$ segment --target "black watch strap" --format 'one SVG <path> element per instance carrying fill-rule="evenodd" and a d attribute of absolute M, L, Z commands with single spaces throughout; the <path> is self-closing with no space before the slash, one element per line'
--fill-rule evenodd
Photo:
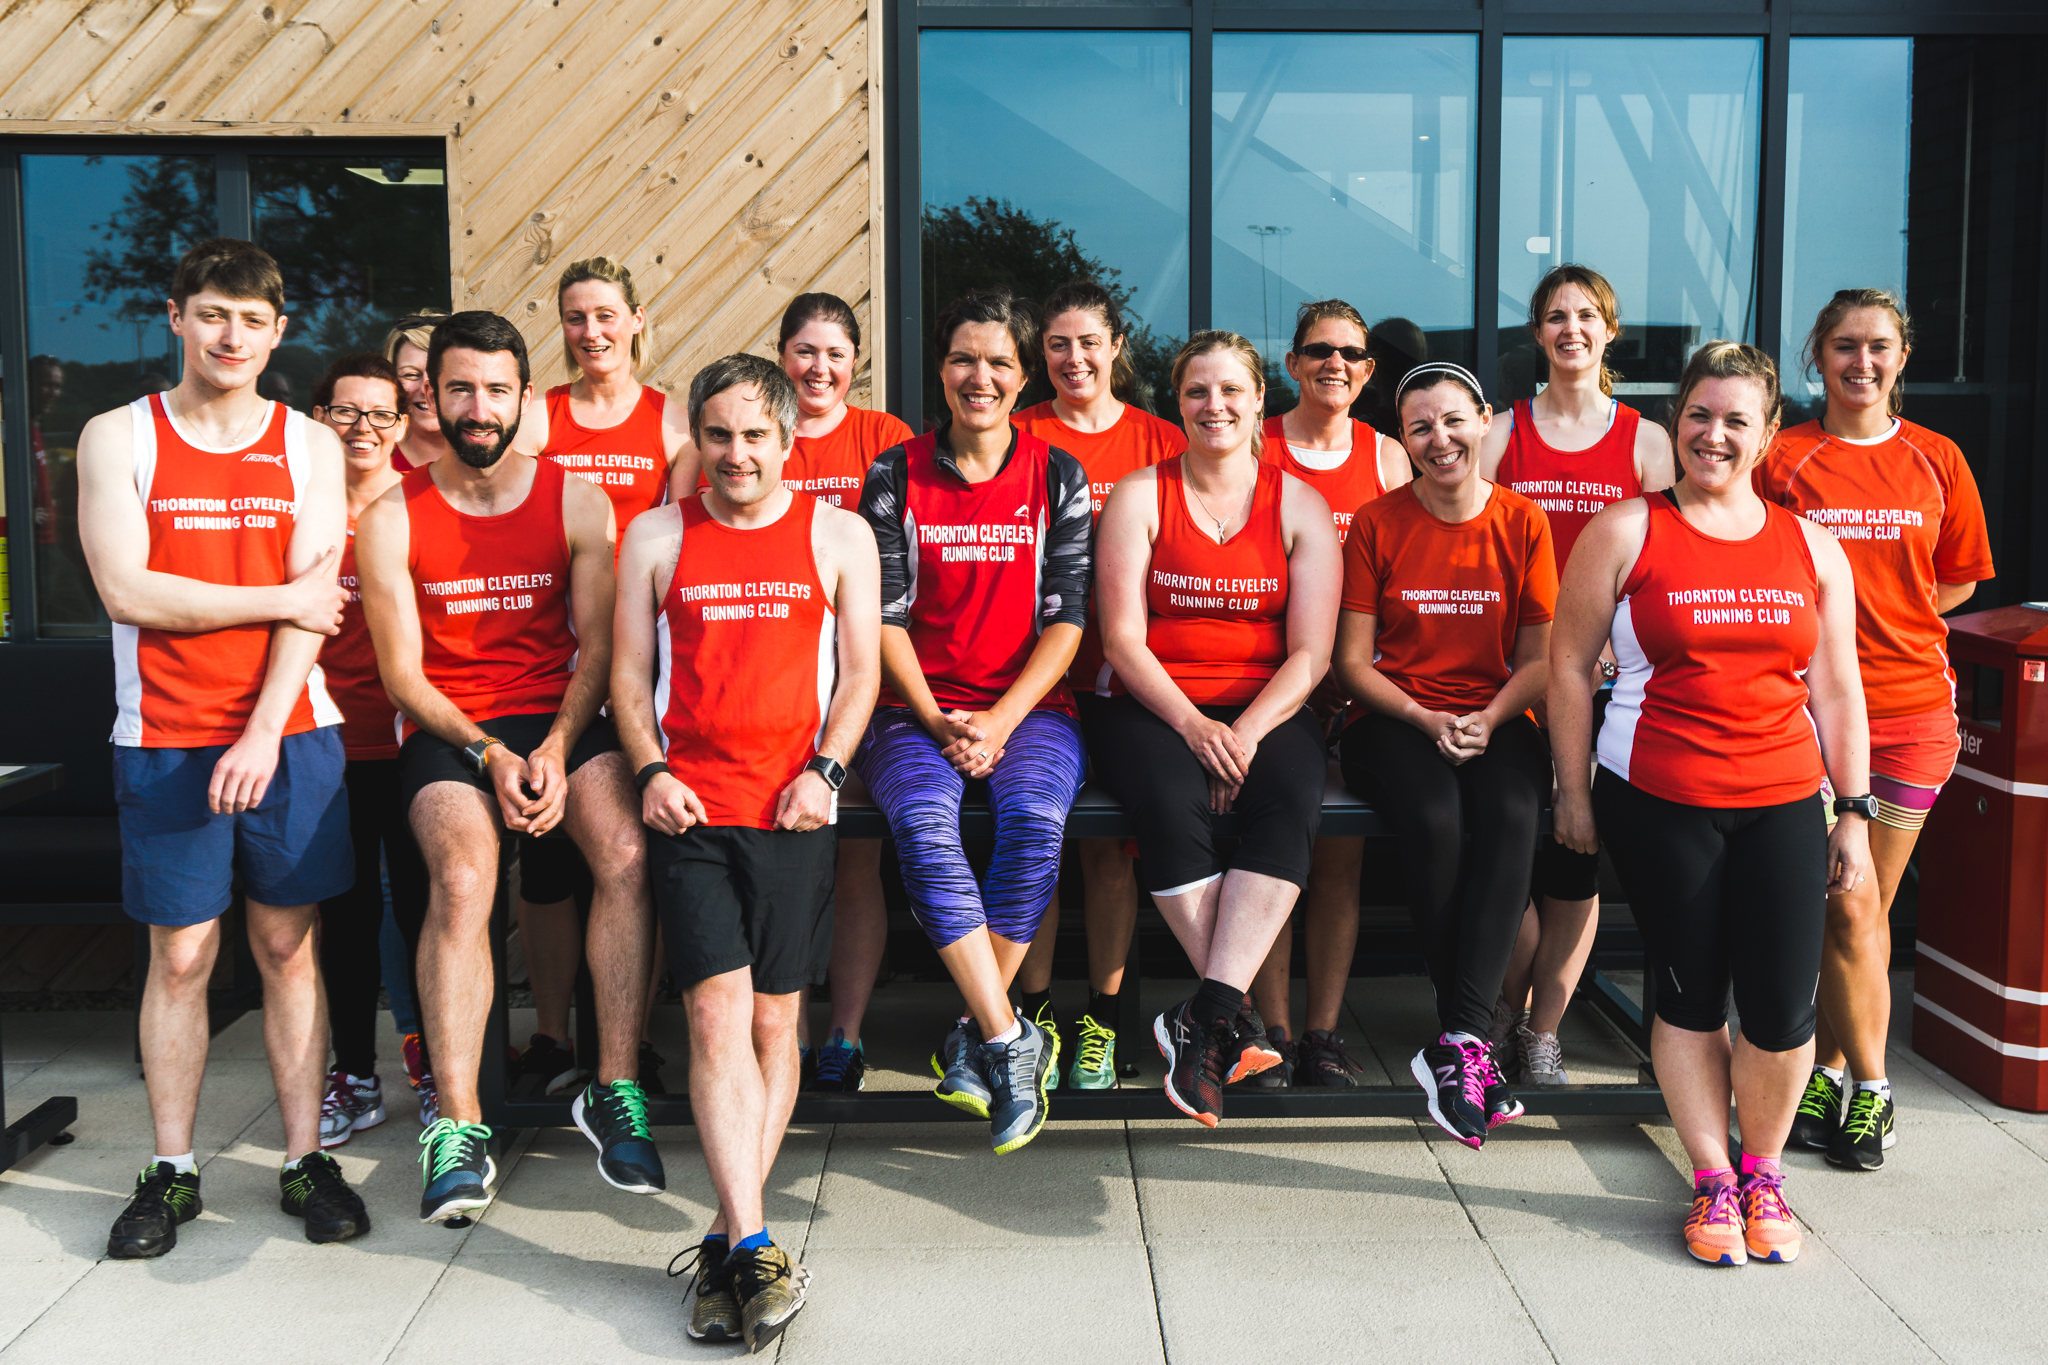
<path fill-rule="evenodd" d="M 1878 812 L 1877 798 L 1872 793 L 1855 797 L 1837 797 L 1832 805 L 1833 813 L 1837 815 L 1848 814 L 1862 815 L 1866 820 L 1875 820 Z"/>
<path fill-rule="evenodd" d="M 637 788 L 644 791 L 654 777 L 668 771 L 668 765 L 664 762 L 654 762 L 645 766 L 636 773 L 635 780 Z"/>
<path fill-rule="evenodd" d="M 824 754 L 818 754 L 806 766 L 806 770 L 819 774 L 831 789 L 836 792 L 841 789 L 848 775 L 848 769 L 836 760 Z"/>

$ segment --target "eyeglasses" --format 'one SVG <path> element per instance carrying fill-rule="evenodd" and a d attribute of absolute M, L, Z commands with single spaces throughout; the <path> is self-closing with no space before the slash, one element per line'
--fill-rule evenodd
<path fill-rule="evenodd" d="M 1341 354 L 1346 361 L 1352 363 L 1359 363 L 1368 358 L 1368 350 L 1357 346 L 1338 346 L 1325 342 L 1313 342 L 1305 344 L 1299 348 L 1298 354 L 1319 361 L 1328 359 L 1334 354 Z"/>
<path fill-rule="evenodd" d="M 327 419 L 335 426 L 345 429 L 354 425 L 359 420 L 365 420 L 375 429 L 389 429 L 397 424 L 402 415 L 392 410 L 364 410 L 344 405 L 334 405 L 325 409 Z"/>

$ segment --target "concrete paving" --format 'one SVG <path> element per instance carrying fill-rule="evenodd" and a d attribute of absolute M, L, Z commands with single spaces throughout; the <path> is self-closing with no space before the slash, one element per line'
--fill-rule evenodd
<path fill-rule="evenodd" d="M 784 1361 L 1241 1362 L 1250 1358 L 1435 1362 L 1459 1353 L 1501 1362 L 1678 1360 L 2040 1362 L 2048 1353 L 2048 1118 L 1997 1108 L 1910 1051 L 1910 976 L 1897 978 L 1894 1071 L 1902 1138 L 1881 1173 L 1848 1175 L 1803 1152 L 1790 1158 L 1788 1194 L 1808 1233 L 1798 1264 L 1713 1271 L 1689 1261 L 1677 1237 L 1687 1198 L 1685 1163 L 1668 1124 L 1612 1119 L 1528 1119 L 1499 1131 L 1478 1154 L 1413 1120 L 1231 1122 L 1212 1132 L 1166 1116 L 1127 1123 L 1056 1123 L 1023 1152 L 996 1159 L 977 1124 L 818 1127 L 791 1132 L 766 1199 L 771 1230 L 813 1270 L 810 1305 L 775 1349 Z M 216 1039 L 197 1142 L 207 1207 L 165 1259 L 135 1264 L 102 1260 L 107 1230 L 149 1149 L 146 1111 L 126 1015 L 9 1015 L 5 1021 L 7 1100 L 17 1115 L 53 1093 L 80 1097 L 76 1143 L 42 1150 L 0 1178 L 0 1364 L 382 1362 L 488 1360 L 493 1365 L 713 1359 L 741 1353 L 687 1341 L 681 1285 L 662 1273 L 710 1218 L 708 1183 L 692 1130 L 659 1130 L 670 1192 L 637 1199 L 599 1181 L 590 1144 L 571 1129 L 522 1133 L 502 1160 L 495 1204 L 467 1231 L 417 1224 L 417 1122 L 388 1023 L 383 1051 L 391 1118 L 335 1153 L 372 1208 L 374 1231 L 348 1246 L 311 1247 L 275 1204 L 282 1138 L 255 1015 Z M 1424 981 L 1355 981 L 1345 1030 L 1367 1080 L 1401 1079 L 1431 1015 Z M 878 1087 L 929 1086 L 921 1055 L 949 1000 L 942 988 L 890 986 L 877 995 L 869 1030 Z M 1584 1080 L 1634 1080 L 1635 1059 L 1588 1014 L 1566 1026 L 1567 1064 Z M 672 1012 L 659 1014 L 656 1042 L 671 1059 L 687 1053 Z M 1149 984 L 1148 1009 L 1170 1003 L 1172 983 Z"/>

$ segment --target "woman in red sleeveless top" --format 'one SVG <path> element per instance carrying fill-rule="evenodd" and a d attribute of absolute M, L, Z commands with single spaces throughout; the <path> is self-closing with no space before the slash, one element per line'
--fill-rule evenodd
<path fill-rule="evenodd" d="M 1948 663 L 1944 614 L 1962 605 L 1994 571 L 1982 503 L 1968 464 L 1954 443 L 1900 416 L 1904 400 L 1898 383 L 1911 351 L 1912 327 L 1896 295 L 1877 289 L 1840 290 L 1821 311 L 1807 340 L 1806 359 L 1825 384 L 1826 406 L 1822 417 L 1783 433 L 1756 473 L 1760 495 L 1833 530 L 1856 574 L 1858 653 L 1871 734 L 1871 785 L 1880 805 L 1870 833 L 1875 872 L 1869 884 L 1829 902 L 1814 1069 L 1793 1127 L 1793 1145 L 1826 1150 L 1830 1163 L 1876 1170 L 1896 1137 L 1885 1053 L 1891 1007 L 1889 910 L 1927 814 L 1955 767 L 1959 746 L 1954 675 Z"/>
<path fill-rule="evenodd" d="M 1867 733 L 1855 652 L 1855 582 L 1846 556 L 1829 532 L 1759 498 L 1750 475 L 1774 437 L 1781 408 L 1776 367 L 1760 350 L 1717 341 L 1696 352 L 1681 378 L 1673 433 L 1682 479 L 1673 489 L 1616 504 L 1593 518 L 1565 571 L 1548 700 L 1557 760 L 1556 837 L 1585 855 L 1606 844 L 1645 942 L 1654 1069 L 1694 1169 L 1694 1199 L 1684 1236 L 1691 1254 L 1714 1265 L 1796 1258 L 1801 1240 L 1783 1199 L 1779 1162 L 1811 1062 L 1826 896 L 1863 885 L 1870 871 Z M 1593 663 L 1611 638 L 1621 670 L 1598 743 L 1598 778 L 1589 784 Z M 1820 792 L 1824 774 L 1847 799 L 1835 805 L 1844 816 L 1828 834 Z M 1732 1092 L 1743 1138 L 1740 1175 L 1730 1168 L 1728 1111 Z M 1731 983 L 1742 1027 L 1731 1048 L 1725 1022 Z"/>
<path fill-rule="evenodd" d="M 1351 415 L 1375 370 L 1365 319 L 1349 302 L 1335 299 L 1301 303 L 1285 367 L 1299 388 L 1300 402 L 1285 414 L 1266 419 L 1260 456 L 1315 488 L 1327 501 L 1341 542 L 1360 507 L 1413 479 L 1413 470 L 1400 443 Z M 1253 989 L 1254 998 L 1284 1065 L 1260 1077 L 1259 1084 L 1342 1087 L 1354 1085 L 1353 1066 L 1336 1031 L 1356 942 L 1364 839 L 1324 837 L 1316 841 L 1310 879 L 1303 897 L 1307 987 L 1306 1028 L 1295 1043 L 1288 1032 L 1292 926 L 1283 924 Z M 1311 699 L 1310 706 L 1327 724 L 1344 708 L 1343 693 L 1331 675 Z"/>
<path fill-rule="evenodd" d="M 1433 361 L 1408 372 L 1394 395 L 1405 448 L 1423 476 L 1360 510 L 1345 544 L 1344 592 L 1335 667 L 1358 715 L 1339 740 L 1346 785 L 1368 798 L 1402 838 L 1411 915 L 1425 944 L 1441 1033 L 1411 1060 L 1410 1072 L 1429 1095 L 1429 1112 L 1442 1128 L 1475 1149 L 1491 1129 L 1523 1112 L 1500 1076 L 1483 1036 L 1523 912 L 1549 768 L 1540 734 L 1525 713 L 1542 691 L 1557 579 L 1548 525 L 1529 499 L 1478 475 L 1478 451 L 1492 419 L 1476 379 L 1456 364 Z"/>
<path fill-rule="evenodd" d="M 320 1141 L 324 1148 L 346 1143 L 354 1132 L 382 1123 L 386 1110 L 376 1066 L 375 1029 L 382 970 L 379 945 L 385 909 L 384 870 L 388 866 L 393 914 L 413 961 L 427 906 L 427 879 L 399 791 L 396 713 L 384 689 L 361 604 L 354 545 L 355 521 L 362 510 L 401 479 L 392 458 L 407 429 L 403 391 L 394 368 L 379 354 L 355 354 L 334 361 L 312 392 L 313 415 L 336 431 L 344 449 L 348 536 L 339 567 L 339 581 L 349 594 L 339 633 L 322 648 L 321 665 L 330 695 L 342 714 L 346 788 L 356 875 L 352 890 L 321 903 L 320 966 L 326 986 L 334 1060 L 322 1103 Z M 423 1076 L 422 1110 L 432 1116 L 432 1078 Z M 409 981 L 393 984 L 393 994 L 416 998 Z"/>
<path fill-rule="evenodd" d="M 1334 630 L 1340 562 L 1328 505 L 1311 487 L 1258 457 L 1264 388 L 1257 350 L 1233 332 L 1209 331 L 1193 336 L 1176 357 L 1172 377 L 1189 441 L 1187 453 L 1119 480 L 1099 526 L 1100 609 L 1115 701 L 1098 734 L 1097 774 L 1126 809 L 1136 833 L 1145 885 L 1202 979 L 1194 996 L 1155 1020 L 1155 1038 L 1169 1064 L 1166 1095 L 1176 1107 L 1210 1128 L 1222 1119 L 1222 1085 L 1280 1064 L 1247 993 L 1309 874 L 1325 779 L 1322 730 L 1305 703 L 1326 672 Z M 1227 860 L 1216 849 L 1216 816 L 1233 813 L 1241 847 Z"/>
<path fill-rule="evenodd" d="M 1128 328 L 1118 299 L 1091 278 L 1060 285 L 1043 301 L 1045 370 L 1056 397 L 1016 413 L 1013 424 L 1077 458 L 1088 474 L 1092 513 L 1098 519 L 1111 489 L 1123 475 L 1173 456 L 1187 447 L 1182 429 L 1125 399 L 1135 397 L 1135 375 L 1126 345 Z M 1066 1082 L 1075 1089 L 1103 1089 L 1113 1085 L 1119 995 L 1139 905 L 1134 866 L 1124 839 L 1086 838 L 1075 841 L 1082 875 L 1090 986 L 1089 1008 L 1075 1023 L 1073 1058 Z M 1058 1035 L 1049 995 L 1060 909 L 1055 889 L 1018 979 L 1025 1013 Z M 1098 619 L 1090 617 L 1068 677 L 1080 725 L 1091 749 L 1108 698 L 1098 693 L 1106 671 Z"/>
<path fill-rule="evenodd" d="M 1481 449 L 1481 474 L 1532 499 L 1549 519 L 1560 574 L 1586 522 L 1607 503 L 1668 487 L 1676 477 L 1667 432 L 1612 396 L 1616 375 L 1605 364 L 1606 351 L 1622 334 L 1617 295 L 1605 277 L 1583 265 L 1563 264 L 1546 273 L 1531 295 L 1529 329 L 1548 362 L 1548 385 L 1532 399 L 1517 400 L 1505 421 L 1495 423 Z M 1569 1084 L 1556 1031 L 1590 954 L 1598 922 L 1598 862 L 1547 838 L 1538 841 L 1533 908 L 1525 917 L 1489 1033 L 1507 1075 L 1529 1084 Z M 1596 699 L 1595 730 L 1605 709 L 1605 687 Z M 1602 675 L 1611 679 L 1613 661 L 1603 656 Z"/>
<path fill-rule="evenodd" d="M 390 464 L 401 475 L 430 464 L 451 450 L 442 433 L 427 373 L 427 358 L 434 326 L 447 314 L 432 310 L 399 318 L 384 340 L 383 354 L 397 373 L 406 421 L 402 435 L 392 447 Z"/>

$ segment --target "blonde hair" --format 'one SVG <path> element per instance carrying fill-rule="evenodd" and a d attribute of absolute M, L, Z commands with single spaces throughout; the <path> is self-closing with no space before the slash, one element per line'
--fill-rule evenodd
<path fill-rule="evenodd" d="M 1177 403 L 1187 368 L 1196 357 L 1217 352 L 1230 352 L 1244 365 L 1256 388 L 1264 392 L 1264 362 L 1256 347 L 1243 336 L 1227 330 L 1214 329 L 1194 333 L 1175 355 L 1171 369 L 1172 388 Z M 1264 409 L 1262 399 L 1252 427 L 1252 452 L 1256 458 L 1261 454 L 1263 441 Z"/>
<path fill-rule="evenodd" d="M 1911 350 L 1914 338 L 1911 321 L 1901 299 L 1892 291 L 1875 288 L 1839 289 L 1819 313 L 1803 347 L 1803 358 L 1806 365 L 1818 373 L 1820 369 L 1820 351 L 1827 339 L 1850 312 L 1865 308 L 1875 308 L 1889 312 L 1895 324 L 1903 350 Z M 1887 398 L 1888 415 L 1896 417 L 1902 413 L 1904 401 L 1903 379 L 1896 377 Z"/>
<path fill-rule="evenodd" d="M 1764 392 L 1763 415 L 1766 431 L 1780 423 L 1783 409 L 1779 372 L 1775 363 L 1767 353 L 1751 345 L 1725 340 L 1704 343 L 1690 358 L 1680 378 L 1676 400 L 1671 408 L 1668 429 L 1675 451 L 1678 446 L 1678 425 L 1691 392 L 1701 383 L 1716 379 L 1750 379 L 1760 384 Z"/>
<path fill-rule="evenodd" d="M 430 350 L 433 330 L 448 314 L 441 310 L 424 310 L 399 319 L 387 334 L 382 347 L 382 354 L 395 368 L 399 347 L 409 343 L 424 352 Z"/>
<path fill-rule="evenodd" d="M 1557 293 L 1564 287 L 1575 285 L 1589 295 L 1610 331 L 1609 346 L 1623 335 L 1617 294 L 1607 279 L 1596 270 L 1579 264 L 1565 263 L 1553 268 L 1543 276 L 1531 296 L 1530 323 L 1532 334 L 1540 335 L 1543 317 Z M 1598 379 L 1603 395 L 1612 396 L 1618 376 L 1605 362 L 1604 347 Z"/>
<path fill-rule="evenodd" d="M 642 307 L 629 269 L 614 259 L 600 256 L 572 262 L 559 277 L 557 295 L 559 314 L 562 295 L 575 284 L 592 281 L 608 283 L 617 288 L 629 312 Z M 637 371 L 643 361 L 643 342 L 648 334 L 645 324 L 631 339 L 629 358 Z M 565 340 L 564 355 L 572 373 L 581 373 L 574 351 Z"/>

